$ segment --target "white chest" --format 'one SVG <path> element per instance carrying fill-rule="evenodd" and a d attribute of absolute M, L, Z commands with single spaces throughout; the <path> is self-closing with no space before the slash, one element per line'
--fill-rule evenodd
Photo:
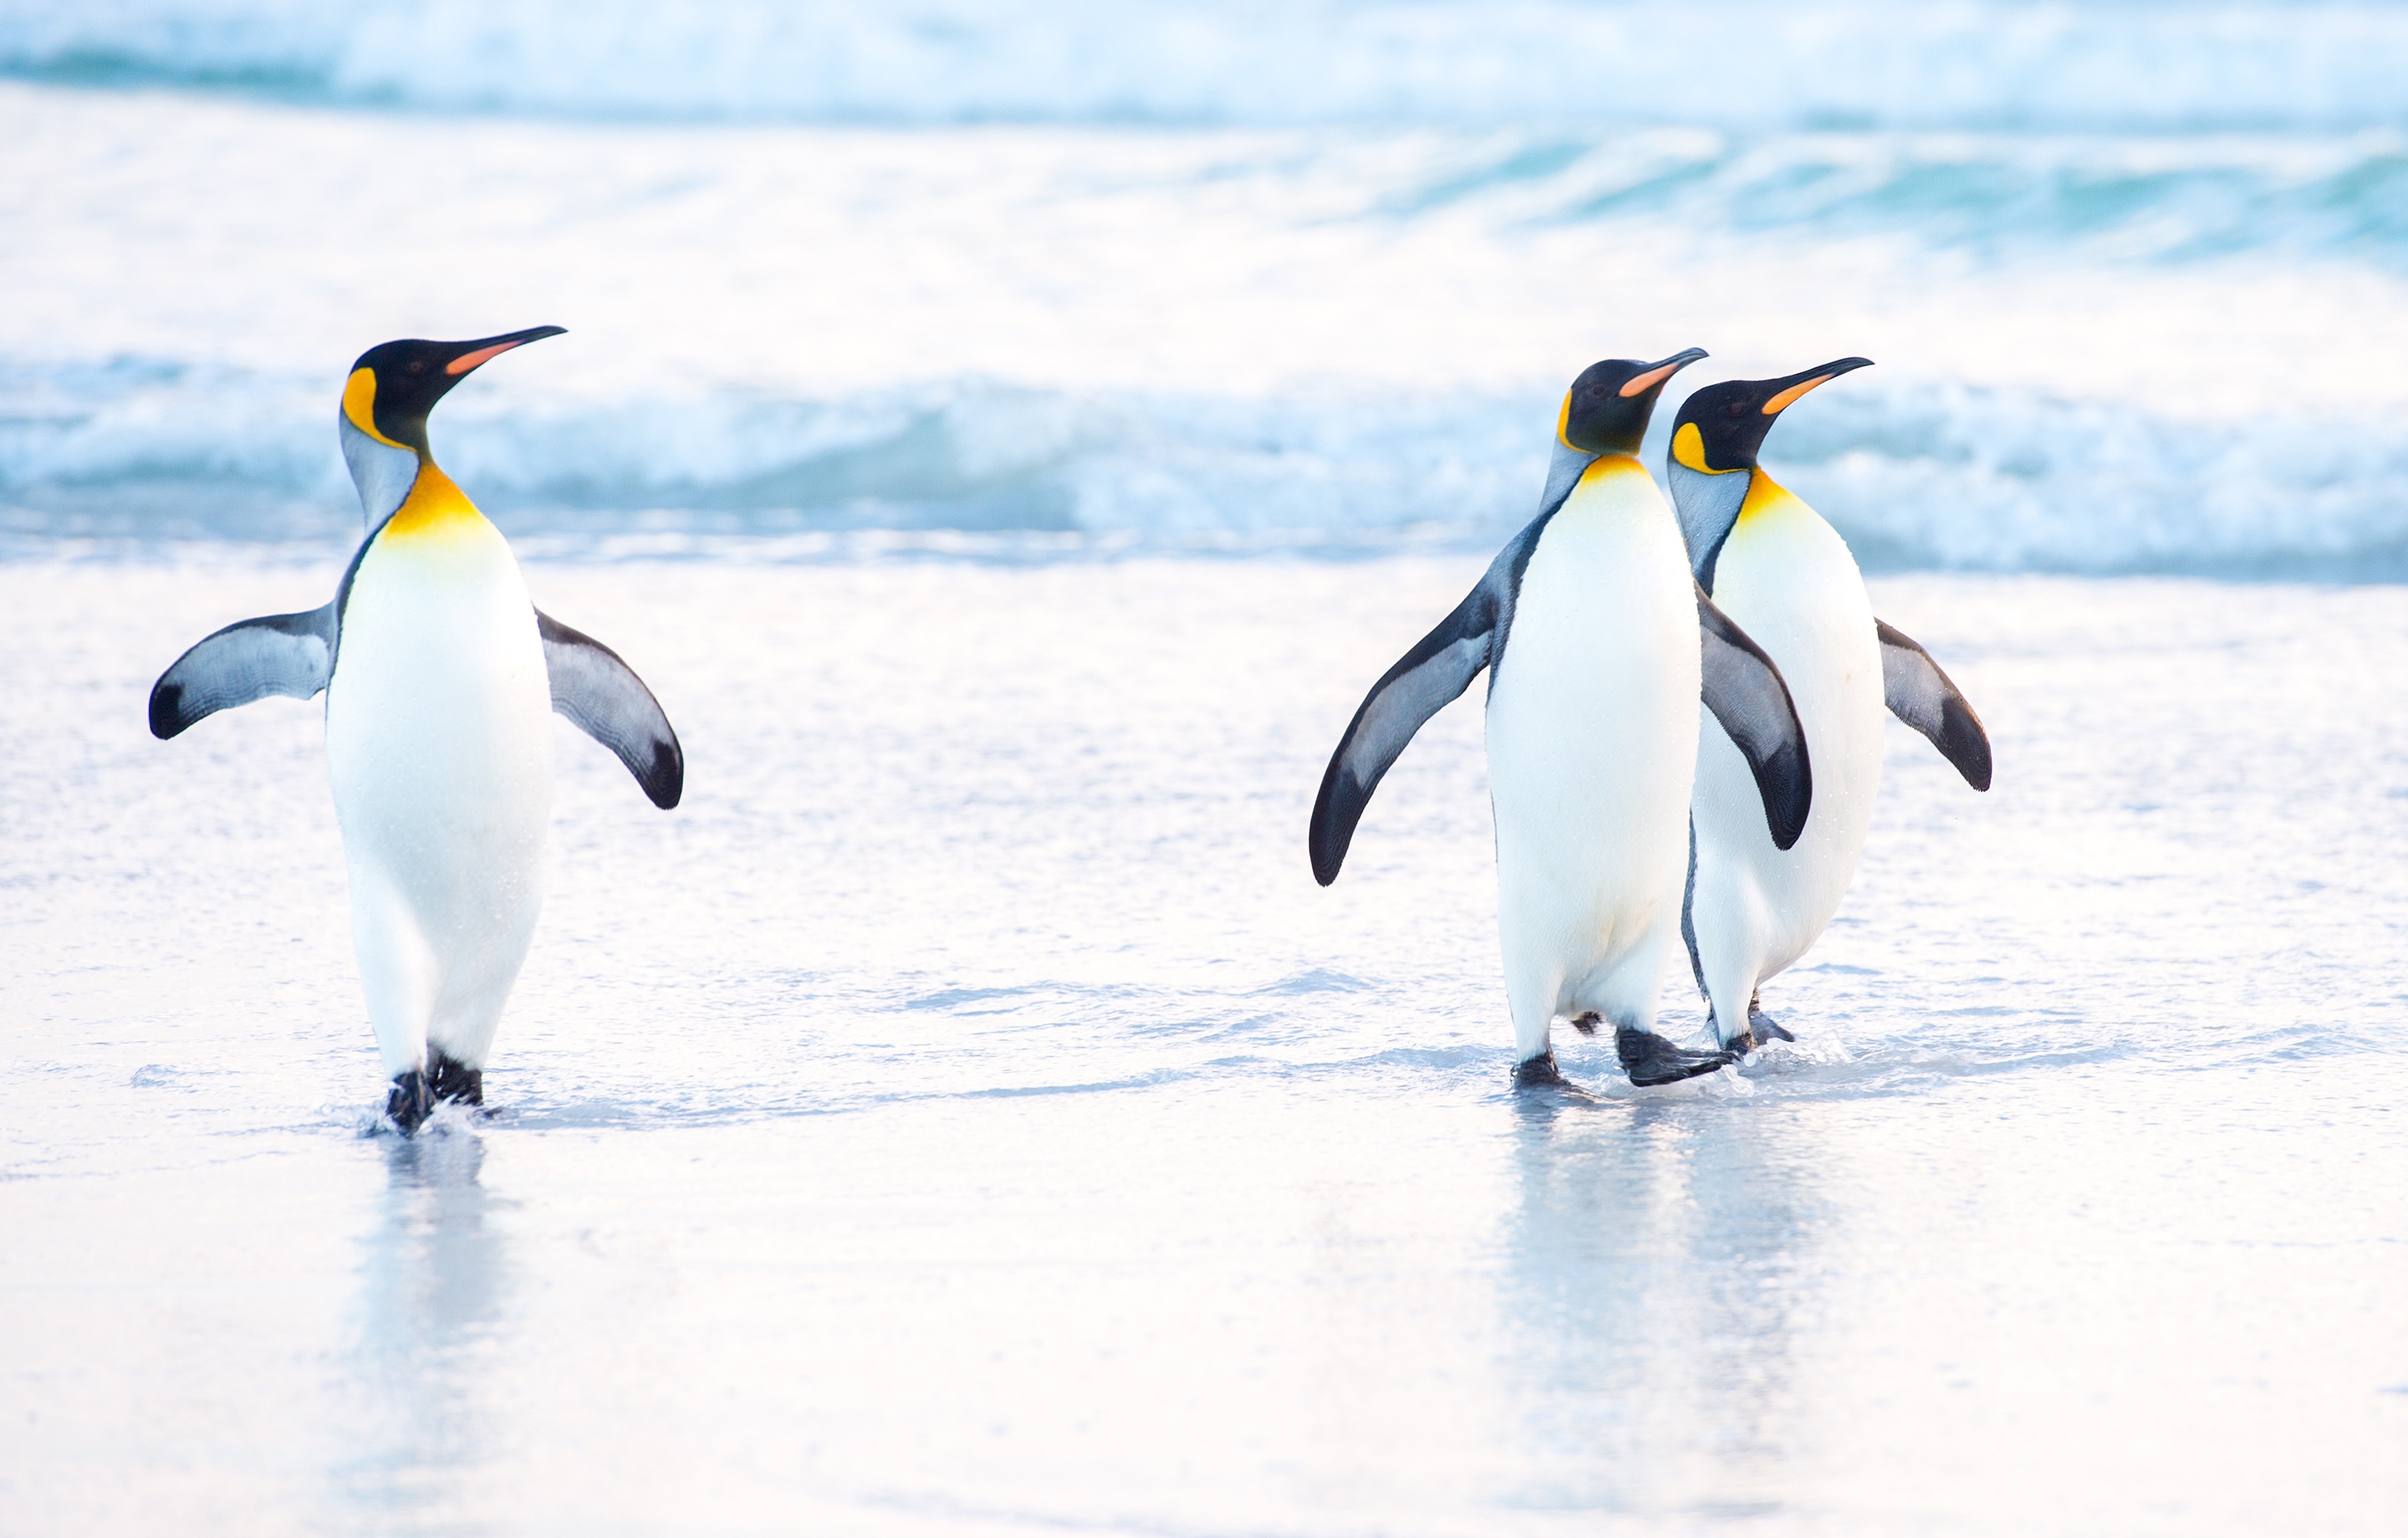
<path fill-rule="evenodd" d="M 1491 755 L 1544 740 L 1557 744 L 1547 756 L 1649 755 L 1668 721 L 1688 721 L 1699 690 L 1699 656 L 1695 609 L 1683 543 L 1668 506 L 1651 480 L 1634 465 L 1601 474 L 1594 467 L 1545 529 L 1523 573 L 1508 640 L 1489 700 Z"/>
<path fill-rule="evenodd" d="M 1716 566 L 1713 601 L 1770 655 L 1787 684 L 1806 735 L 1813 779 L 1813 809 L 1804 833 L 1793 850 L 1775 851 L 1765 827 L 1760 800 L 1742 758 L 1709 716 L 1701 719 L 1696 808 L 1700 861 L 1699 892 L 1726 878 L 1749 882 L 1774 933 L 1767 941 L 1776 960 L 1811 943 L 1843 897 L 1870 826 L 1881 770 L 1885 695 L 1875 623 L 1859 570 L 1841 536 L 1813 510 L 1773 484 L 1754 492 Z M 1725 862 L 1733 868 L 1711 872 L 1707 866 Z"/>
<path fill-rule="evenodd" d="M 1575 933 L 1622 937 L 1649 923 L 1670 882 L 1673 908 L 1685 858 L 1686 812 L 1694 762 L 1701 664 L 1693 591 L 1679 530 L 1656 485 L 1634 464 L 1593 469 L 1544 531 L 1525 569 L 1509 637 L 1489 699 L 1487 739 L 1503 909 Z"/>
<path fill-rule="evenodd" d="M 329 765 L 347 835 L 424 840 L 443 835 L 520 840 L 548 820 L 552 769 L 549 682 L 533 609 L 518 567 L 501 535 L 480 517 L 462 517 L 408 536 L 380 535 L 354 575 L 327 704 Z"/>

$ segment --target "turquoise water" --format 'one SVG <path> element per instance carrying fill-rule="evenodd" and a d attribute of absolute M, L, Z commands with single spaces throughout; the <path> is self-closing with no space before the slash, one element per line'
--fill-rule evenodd
<path fill-rule="evenodd" d="M 2398 580 L 2408 568 L 2408 386 L 2396 362 L 2408 328 L 2408 124 L 2394 83 L 2408 67 L 2408 10 L 2369 6 L 2114 7 L 1171 6 L 1133 17 L 1065 0 L 1009 6 L 300 7 L 258 0 L 150 0 L 99 9 L 0 5 L 0 539 L 330 539 L 349 525 L 349 491 L 324 424 L 338 368 L 373 339 L 566 324 L 572 336 L 446 404 L 443 451 L 493 504 L 556 540 L 926 530 L 1075 536 L 1165 550 L 1440 540 L 1489 549 L 1524 520 L 1541 476 L 1544 424 L 1570 377 L 1598 356 L 1711 350 L 1677 388 L 1856 353 L 1878 361 L 1775 434 L 1768 460 L 1886 568 Z"/>

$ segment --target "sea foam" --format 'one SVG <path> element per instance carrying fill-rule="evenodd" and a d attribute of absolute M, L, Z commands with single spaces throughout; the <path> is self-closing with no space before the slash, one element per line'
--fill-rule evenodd
<path fill-rule="evenodd" d="M 590 552 L 630 531 L 674 538 L 882 529 L 1112 537 L 1111 547 L 1182 548 L 1268 539 L 1375 547 L 1400 538 L 1473 545 L 1497 541 L 1533 512 L 1553 402 L 1537 395 L 1463 393 L 1226 396 L 1047 391 L 971 376 L 819 399 L 724 390 L 595 401 L 514 391 L 506 401 L 463 398 L 435 426 L 443 463 L 509 530 Z M 1767 451 L 1767 467 L 1832 518 L 1870 568 L 2401 578 L 2408 569 L 2408 433 L 2392 424 L 2277 414 L 2235 426 L 2168 420 L 2136 408 L 1910 378 L 1867 376 L 1785 422 Z M 358 525 L 321 380 L 124 362 L 47 372 L 0 369 L 0 526 L 21 535 L 162 539 L 353 539 Z M 1647 452 L 1655 463 L 1677 403 L 1666 401 Z"/>
<path fill-rule="evenodd" d="M 193 81 L 355 102 L 582 116 L 938 123 L 996 120 L 1235 124 L 1305 123 L 1703 122 L 1762 129 L 1836 124 L 2147 130 L 2351 127 L 2408 122 L 2408 14 L 2389 6 L 2244 3 L 2201 11 L 2161 5 L 1865 4 L 1581 5 L 1536 0 L 1499 5 L 1175 0 L 1140 8 L 1090 0 L 924 0 L 796 5 L 743 0 L 666 6 L 637 0 L 382 0 L 339 7 L 285 0 L 133 0 L 75 6 L 11 0 L 0 5 L 0 70 L 57 79 Z"/>
<path fill-rule="evenodd" d="M 130 0 L 68 8 L 0 0 L 0 71 L 63 81 L 199 83 L 311 104 L 22 84 L 0 88 L 8 165 L 0 276 L 19 301 L 0 335 L 0 527 L 21 537 L 348 539 L 354 528 L 322 368 L 382 335 L 454 335 L 555 319 L 605 350 L 528 373 L 450 402 L 435 426 L 445 462 L 509 528 L 565 543 L 881 531 L 1047 537 L 1068 546 L 1494 540 L 1529 516 L 1560 380 L 1607 350 L 1698 342 L 1760 374 L 1859 350 L 1885 363 L 1784 424 L 1769 459 L 1879 567 L 2408 576 L 2408 439 L 2389 341 L 2408 311 L 2407 11 L 2349 6 L 1800 7 L 1353 6 L 832 5 L 308 6 L 268 0 Z M 360 167 L 423 164 L 411 198 L 443 261 L 393 246 L 392 203 Z M 940 125 L 895 131 L 773 125 L 786 120 Z M 1129 123 L 1240 124 L 1237 132 L 1161 132 Z M 1080 127 L 943 128 L 1015 117 Z"/>

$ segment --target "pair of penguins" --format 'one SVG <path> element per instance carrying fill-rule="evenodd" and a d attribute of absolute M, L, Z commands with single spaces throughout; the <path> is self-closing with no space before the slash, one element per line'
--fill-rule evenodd
<path fill-rule="evenodd" d="M 1550 1040 L 1558 1015 L 1587 1034 L 1611 1021 L 1618 1061 L 1634 1085 L 1661 1085 L 1715 1071 L 1789 1033 L 1760 1010 L 1758 987 L 1810 948 L 1842 900 L 1869 828 L 1881 765 L 1884 708 L 1928 738 L 1977 791 L 1989 788 L 1991 750 L 1975 712 L 1921 645 L 1873 616 L 1859 570 L 1838 531 L 1757 467 L 1759 449 L 1778 415 L 1815 388 L 1870 361 L 1846 357 L 1783 379 L 1718 382 L 1691 394 L 1677 417 L 1669 453 L 1670 508 L 1637 456 L 1659 394 L 1674 373 L 1707 355 L 1695 348 L 1652 364 L 1611 359 L 1585 369 L 1565 396 L 1539 516 L 1505 547 L 1469 595 L 1371 688 L 1328 763 L 1312 814 L 1309 852 L 1320 884 L 1334 882 L 1372 791 L 1421 726 L 1488 668 L 1486 742 L 1495 826 L 1500 940 L 1521 1085 L 1562 1084 Z M 1712 1050 L 1686 1049 L 1655 1032 L 1656 1004 L 1677 931 L 1711 1011 Z"/>
<path fill-rule="evenodd" d="M 1884 699 L 1985 789 L 1989 749 L 1971 709 L 1919 646 L 1872 619 L 1856 568 L 1835 531 L 1755 467 L 1755 453 L 1777 411 L 1860 358 L 1783 381 L 1713 385 L 1691 397 L 1673 439 L 1676 524 L 1636 454 L 1663 383 L 1702 351 L 1651 364 L 1610 360 L 1585 370 L 1566 397 L 1541 514 L 1498 557 L 1471 596 L 1373 687 L 1333 755 L 1313 812 L 1310 846 L 1316 879 L 1333 882 L 1371 792 L 1422 724 L 1489 668 L 1488 738 L 1509 994 L 1523 1084 L 1556 1082 L 1551 1020 L 1613 1021 L 1620 1059 L 1635 1083 L 1660 1084 L 1718 1068 L 1781 1029 L 1754 1009 L 1756 985 L 1802 954 L 1838 906 L 1870 821 Z M 610 648 L 536 610 L 507 540 L 434 462 L 425 428 L 433 406 L 482 363 L 563 329 L 546 326 L 464 342 L 391 341 L 364 352 L 347 376 L 337 421 L 368 531 L 327 605 L 236 623 L 194 645 L 152 686 L 150 730 L 168 740 L 215 712 L 273 695 L 307 699 L 325 692 L 329 773 L 348 864 L 355 954 L 390 1088 L 386 1114 L 408 1133 L 445 1100 L 481 1105 L 483 1067 L 539 913 L 553 783 L 550 714 L 556 711 L 615 754 L 661 809 L 682 797 L 682 749 L 655 697 Z M 1686 1051 L 1652 1031 L 1675 914 L 1715 1015 L 1718 1050 Z M 1808 763 L 1810 737 L 1824 769 L 1819 797 Z M 1700 697 L 1724 734 L 1699 727 Z M 1684 897 L 1683 828 L 1692 812 Z"/>

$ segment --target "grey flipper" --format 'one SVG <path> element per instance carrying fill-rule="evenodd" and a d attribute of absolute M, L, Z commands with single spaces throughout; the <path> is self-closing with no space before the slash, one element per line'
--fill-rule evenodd
<path fill-rule="evenodd" d="M 544 648 L 553 709 L 618 756 L 655 805 L 665 810 L 677 806 L 682 795 L 682 750 L 664 712 L 639 677 L 609 647 L 538 611 L 537 621 Z"/>
<path fill-rule="evenodd" d="M 1325 887 L 1336 880 L 1357 825 L 1378 783 L 1424 723 L 1464 692 L 1475 677 L 1501 653 L 1522 572 L 1553 510 L 1550 507 L 1504 549 L 1466 598 L 1375 683 L 1356 712 L 1327 765 L 1312 816 L 1308 843 L 1314 877 Z"/>
<path fill-rule="evenodd" d="M 1992 780 L 1992 754 L 1985 731 L 1968 700 L 1917 641 L 1877 619 L 1887 707 L 1896 716 L 1926 737 L 1977 791 L 1987 791 Z"/>
<path fill-rule="evenodd" d="M 1746 758 L 1762 798 L 1772 841 L 1781 851 L 1793 847 L 1802 833 L 1812 807 L 1812 777 L 1806 740 L 1786 684 L 1770 657 L 1711 601 L 1701 586 L 1696 592 L 1701 640 L 1704 703 Z"/>
<path fill-rule="evenodd" d="M 323 690 L 331 678 L 338 628 L 337 605 L 330 604 L 310 611 L 250 619 L 221 629 L 191 648 L 155 682 L 149 702 L 149 724 L 155 737 L 168 740 L 210 714 L 276 694 L 307 700 Z"/>

